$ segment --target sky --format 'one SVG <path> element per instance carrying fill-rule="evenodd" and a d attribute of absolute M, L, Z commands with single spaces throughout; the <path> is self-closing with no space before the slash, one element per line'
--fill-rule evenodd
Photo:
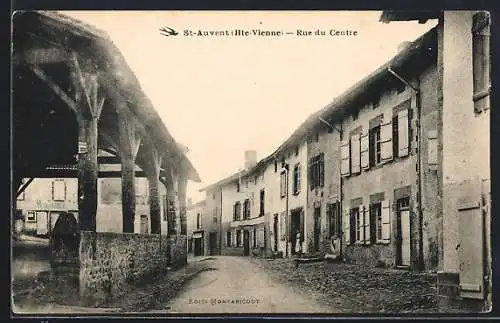
<path fill-rule="evenodd" d="M 348 88 L 394 56 L 403 41 L 413 41 L 435 25 L 436 21 L 419 24 L 415 22 L 396 22 L 385 24 L 378 21 L 381 12 L 375 11 L 254 12 L 150 11 L 61 11 L 66 14 L 105 31 L 122 53 L 171 134 L 180 143 L 189 148 L 188 157 L 200 175 L 202 183 L 188 182 L 188 197 L 197 202 L 205 197 L 199 189 L 234 173 L 244 167 L 244 150 L 256 150 L 258 160 L 270 155 L 311 113 L 321 109 Z M 246 30 L 277 30 L 294 33 L 279 37 L 247 36 L 184 36 L 184 30 L 221 31 Z M 331 29 L 357 31 L 356 36 L 329 36 Z M 180 35 L 165 37 L 158 29 L 165 26 L 175 29 Z M 297 30 L 311 31 L 313 35 L 297 35 Z M 316 30 L 326 31 L 326 36 L 314 34 Z"/>

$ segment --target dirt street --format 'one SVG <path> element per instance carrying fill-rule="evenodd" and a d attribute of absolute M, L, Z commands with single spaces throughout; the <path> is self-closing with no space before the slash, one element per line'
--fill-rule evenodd
<path fill-rule="evenodd" d="M 212 270 L 204 272 L 190 282 L 184 289 L 167 307 L 169 313 L 329 313 L 328 309 L 305 293 L 292 288 L 272 279 L 266 271 L 248 258 L 240 257 L 216 257 L 205 261 L 209 262 Z"/>

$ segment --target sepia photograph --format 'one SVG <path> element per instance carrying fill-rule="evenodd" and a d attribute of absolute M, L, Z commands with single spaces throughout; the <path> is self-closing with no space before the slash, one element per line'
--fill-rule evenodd
<path fill-rule="evenodd" d="M 488 313 L 492 311 L 491 176 L 490 154 L 491 16 L 489 11 L 119 11 L 60 11 L 20 10 L 11 15 L 11 291 L 11 317 L 64 315 L 69 317 L 139 315 L 165 316 L 280 315 L 410 315 Z"/>

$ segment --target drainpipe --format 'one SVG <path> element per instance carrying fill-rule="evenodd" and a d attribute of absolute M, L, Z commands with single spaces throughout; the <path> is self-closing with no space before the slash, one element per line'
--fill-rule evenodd
<path fill-rule="evenodd" d="M 415 96 L 416 114 L 417 112 L 416 129 L 418 138 L 417 141 L 417 168 L 418 166 L 417 175 L 418 183 L 417 187 L 418 191 L 417 201 L 418 205 L 419 232 L 418 231 L 419 237 L 418 263 L 417 265 L 418 269 L 422 270 L 424 269 L 423 252 L 423 226 L 422 197 L 422 157 L 421 144 L 422 140 L 421 121 L 421 93 L 418 88 L 413 86 L 407 81 L 399 75 L 389 66 L 387 71 L 389 72 L 412 90 Z"/>

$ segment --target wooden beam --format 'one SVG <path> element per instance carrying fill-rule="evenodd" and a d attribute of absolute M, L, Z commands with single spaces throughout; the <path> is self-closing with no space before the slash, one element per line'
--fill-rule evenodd
<path fill-rule="evenodd" d="M 36 65 L 47 64 L 60 63 L 67 62 L 70 58 L 69 54 L 63 50 L 59 48 L 38 48 L 36 49 L 29 49 L 19 52 L 14 55 L 13 63 L 16 65 L 21 65 L 25 64 L 30 65 Z"/>
<path fill-rule="evenodd" d="M 75 101 L 71 99 L 69 95 L 47 76 L 43 70 L 38 67 L 34 65 L 30 65 L 29 68 L 39 79 L 46 83 L 53 92 L 57 96 L 72 110 L 73 110 L 78 117 L 80 115 L 79 110 Z"/>

